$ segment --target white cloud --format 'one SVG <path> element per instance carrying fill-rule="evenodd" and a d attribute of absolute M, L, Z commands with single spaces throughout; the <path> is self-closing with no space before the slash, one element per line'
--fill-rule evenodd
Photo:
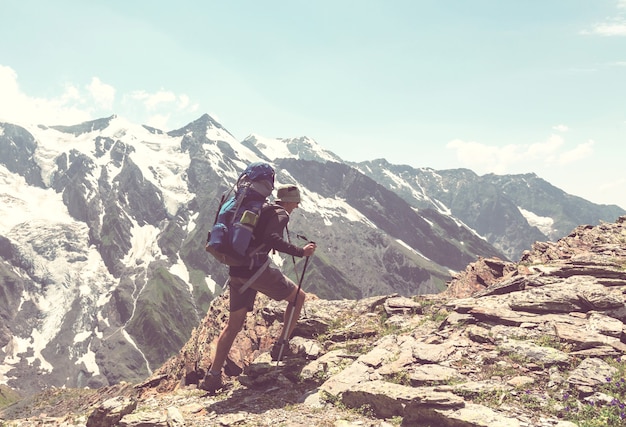
<path fill-rule="evenodd" d="M 115 87 L 102 81 L 97 77 L 92 77 L 89 84 L 83 85 L 68 83 L 60 89 L 61 94 L 52 98 L 38 98 L 27 95 L 18 85 L 18 75 L 12 68 L 0 64 L 0 121 L 4 121 L 19 124 L 71 125 L 98 118 L 116 114 L 139 123 L 145 123 L 160 129 L 167 129 L 170 119 L 183 119 L 190 113 L 194 113 L 200 109 L 199 104 L 193 102 L 187 94 L 179 94 L 165 90 L 160 90 L 154 93 L 150 93 L 144 90 L 137 90 L 127 94 L 121 94 L 121 102 L 117 101 Z"/>
<path fill-rule="evenodd" d="M 603 22 L 594 24 L 590 29 L 581 31 L 582 34 L 586 34 L 606 36 L 626 36 L 626 20 L 623 12 L 618 12 L 617 16 L 608 18 Z M 626 9 L 626 0 L 618 0 L 616 5 L 617 9 Z"/>
<path fill-rule="evenodd" d="M 90 119 L 89 113 L 76 105 L 80 98 L 78 89 L 71 85 L 66 87 L 64 92 L 58 97 L 49 99 L 30 97 L 21 91 L 18 84 L 17 73 L 10 67 L 0 65 L 0 92 L 2 96 L 0 100 L 0 120 L 22 124 L 74 124 Z"/>
<path fill-rule="evenodd" d="M 490 173 L 502 174 L 517 173 L 521 170 L 536 169 L 541 166 L 558 164 L 563 165 L 570 164 L 588 157 L 593 153 L 594 140 L 581 144 L 569 151 L 562 151 L 565 144 L 563 137 L 552 134 L 545 141 L 524 145 L 509 144 L 501 147 L 488 145 L 472 141 L 465 141 L 458 139 L 448 142 L 447 148 L 455 151 L 457 159 L 463 166 L 473 170 L 479 174 Z"/>
<path fill-rule="evenodd" d="M 581 31 L 581 34 L 589 35 L 612 36 L 626 36 L 626 19 L 623 12 L 619 11 L 617 16 L 607 18 L 604 22 L 594 24 L 590 29 Z M 626 0 L 617 0 L 616 5 L 617 9 L 626 9 Z"/>
<path fill-rule="evenodd" d="M 196 103 L 192 104 L 189 96 L 185 94 L 183 94 L 178 96 L 178 110 L 181 111 L 195 112 L 199 110 L 199 104 Z"/>
<path fill-rule="evenodd" d="M 9 67 L 4 66 L 0 65 L 0 89 L 2 89 L 3 95 L 13 96 L 19 92 L 17 81 L 17 75 L 15 71 Z"/>
<path fill-rule="evenodd" d="M 520 155 L 518 146 L 512 145 L 508 145 L 501 147 L 490 146 L 480 143 L 472 141 L 467 142 L 459 139 L 455 139 L 447 144 L 447 148 L 455 150 L 457 159 L 464 165 L 480 173 L 494 172 L 495 173 L 505 173 L 511 163 Z"/>
<path fill-rule="evenodd" d="M 527 149 L 521 149 L 522 155 L 524 158 L 532 160 L 542 160 L 550 162 L 555 156 L 559 149 L 564 143 L 564 139 L 558 135 L 551 135 L 546 141 L 530 144 Z"/>
<path fill-rule="evenodd" d="M 190 103 L 190 97 L 184 94 L 178 97 L 178 108 L 182 110 L 183 110 L 188 107 Z"/>
<path fill-rule="evenodd" d="M 553 126 L 553 130 L 555 130 L 561 132 L 566 132 L 569 130 L 568 126 L 561 124 Z"/>
<path fill-rule="evenodd" d="M 161 104 L 167 104 L 172 103 L 176 101 L 176 96 L 173 92 L 161 90 L 155 93 L 149 93 L 145 91 L 141 90 L 142 91 L 135 91 L 131 94 L 131 98 L 142 101 L 144 105 L 149 111 L 154 110 Z"/>
<path fill-rule="evenodd" d="M 88 90 L 96 104 L 102 107 L 107 109 L 111 109 L 113 105 L 116 91 L 114 87 L 110 85 L 103 83 L 98 77 L 93 77 L 91 83 L 87 87 Z"/>
<path fill-rule="evenodd" d="M 620 20 L 613 22 L 607 22 L 594 25 L 591 30 L 584 31 L 583 34 L 592 34 L 604 36 L 626 36 L 626 22 Z"/>
<path fill-rule="evenodd" d="M 69 84 L 65 86 L 65 92 L 61 95 L 61 99 L 62 99 L 64 103 L 73 102 L 79 101 L 81 99 L 80 90 L 74 86 L 70 84 Z"/>
<path fill-rule="evenodd" d="M 140 101 L 151 116 L 146 124 L 163 129 L 166 124 L 163 120 L 170 120 L 172 112 L 183 112 L 190 113 L 199 110 L 199 104 L 192 104 L 190 97 L 185 94 L 177 95 L 173 92 L 164 90 L 160 90 L 154 93 L 150 93 L 143 90 L 131 92 L 130 99 Z"/>
<path fill-rule="evenodd" d="M 593 146 L 596 142 L 592 140 L 587 141 L 589 142 L 579 144 L 578 146 L 573 149 L 561 154 L 558 159 L 558 163 L 563 165 L 573 163 L 582 159 L 587 158 L 593 153 Z"/>

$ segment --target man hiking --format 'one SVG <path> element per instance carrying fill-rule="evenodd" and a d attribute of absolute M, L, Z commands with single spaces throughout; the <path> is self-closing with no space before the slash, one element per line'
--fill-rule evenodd
<path fill-rule="evenodd" d="M 250 269 L 246 266 L 230 266 L 228 284 L 230 288 L 229 318 L 218 339 L 213 361 L 200 387 L 213 393 L 222 387 L 222 369 L 234 340 L 244 325 L 247 313 L 253 310 L 256 293 L 260 292 L 277 301 L 288 300 L 288 305 L 284 314 L 284 322 L 280 340 L 275 343 L 271 352 L 273 360 L 277 360 L 280 347 L 286 344 L 283 339 L 288 340 L 295 327 L 306 297 L 305 292 L 300 289 L 276 267 L 266 264 L 262 267 Z M 278 187 L 275 204 L 262 210 L 257 225 L 254 230 L 254 241 L 264 244 L 262 258 L 267 260 L 270 249 L 298 257 L 307 257 L 314 254 L 316 247 L 315 243 L 309 242 L 303 247 L 296 246 L 282 238 L 291 214 L 301 201 L 299 189 L 293 185 Z M 260 268 L 264 268 L 257 277 L 253 278 Z M 243 292 L 239 292 L 244 286 L 249 286 Z"/>

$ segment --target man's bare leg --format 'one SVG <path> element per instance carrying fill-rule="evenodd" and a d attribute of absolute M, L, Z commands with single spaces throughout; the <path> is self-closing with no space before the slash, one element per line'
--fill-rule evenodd
<path fill-rule="evenodd" d="M 234 341 L 237 335 L 241 330 L 244 324 L 248 309 L 245 307 L 233 312 L 230 312 L 227 324 L 219 336 L 212 365 L 211 364 L 210 372 L 214 374 L 221 373 L 221 371 Z"/>

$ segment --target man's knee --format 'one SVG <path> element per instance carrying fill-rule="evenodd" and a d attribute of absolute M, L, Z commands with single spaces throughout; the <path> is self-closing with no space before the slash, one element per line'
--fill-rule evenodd
<path fill-rule="evenodd" d="M 301 306 L 303 305 L 305 301 L 307 296 L 305 292 L 301 290 L 300 290 L 298 294 L 297 300 L 297 304 Z"/>
<path fill-rule="evenodd" d="M 225 327 L 225 331 L 230 334 L 236 334 L 241 331 L 244 322 L 231 322 L 229 321 Z"/>
<path fill-rule="evenodd" d="M 291 294 L 286 298 L 285 299 L 290 303 L 294 303 L 292 302 L 296 301 L 296 305 L 300 306 L 304 304 L 304 300 L 306 299 L 306 294 L 302 289 L 294 288 Z"/>
<path fill-rule="evenodd" d="M 247 309 L 241 309 L 230 313 L 226 326 L 226 329 L 230 332 L 238 333 L 242 329 L 245 322 L 246 317 L 247 313 Z"/>

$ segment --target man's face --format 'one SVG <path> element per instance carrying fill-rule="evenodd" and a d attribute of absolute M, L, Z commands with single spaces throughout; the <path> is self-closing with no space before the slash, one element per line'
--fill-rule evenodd
<path fill-rule="evenodd" d="M 283 202 L 283 206 L 286 211 L 287 211 L 290 215 L 292 211 L 298 207 L 299 203 L 300 202 Z"/>

